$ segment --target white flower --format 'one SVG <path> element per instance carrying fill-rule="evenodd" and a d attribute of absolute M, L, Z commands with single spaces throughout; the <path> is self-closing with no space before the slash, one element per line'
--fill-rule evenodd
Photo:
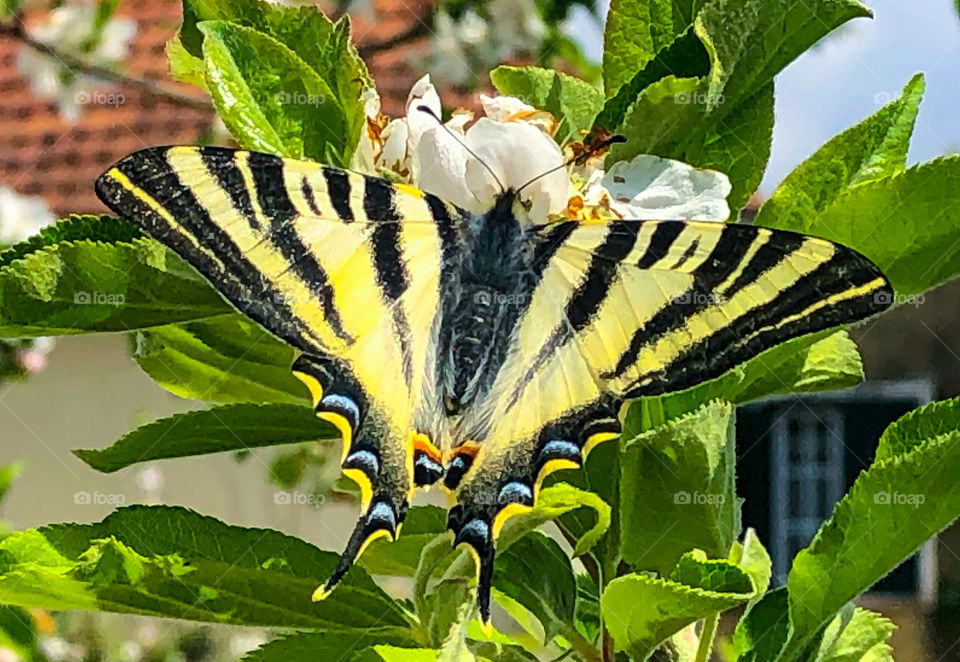
<path fill-rule="evenodd" d="M 453 19 L 448 13 L 441 11 L 436 15 L 434 29 L 427 60 L 427 67 L 441 81 L 455 83 L 465 83 L 477 81 L 476 72 L 489 70 L 516 53 L 530 53 L 538 51 L 548 31 L 534 0 L 492 0 L 479 12 L 473 8 L 466 9 L 458 20 Z"/>
<path fill-rule="evenodd" d="M 481 93 L 479 97 L 482 107 L 486 116 L 497 121 L 504 122 L 536 112 L 535 108 L 527 104 L 518 98 L 509 96 L 500 96 L 492 97 L 485 94 Z"/>
<path fill-rule="evenodd" d="M 442 126 L 438 121 L 442 109 L 439 96 L 427 75 L 415 84 L 408 98 L 405 117 L 391 121 L 383 132 L 384 144 L 377 161 L 377 166 L 408 175 L 412 184 L 471 211 L 480 212 L 489 208 L 503 188 L 516 189 L 556 167 L 560 170 L 543 177 L 522 192 L 521 198 L 530 217 L 542 220 L 565 209 L 569 190 L 569 181 L 563 167 L 564 158 L 559 146 L 537 123 L 524 121 L 523 117 L 539 118 L 543 114 L 518 99 L 483 97 L 482 102 L 488 116 L 466 126 L 474 117 L 469 111 L 458 111 Z"/>
<path fill-rule="evenodd" d="M 370 172 L 374 171 L 376 167 L 376 158 L 375 153 L 382 138 L 378 122 L 381 111 L 381 99 L 375 88 L 369 87 L 361 92 L 360 101 L 364 108 L 365 120 L 357 147 L 351 159 L 350 165 L 351 169 Z"/>
<path fill-rule="evenodd" d="M 496 34 L 499 45 L 501 57 L 522 51 L 536 51 L 547 32 L 547 27 L 538 11 L 534 0 L 492 0 L 489 5 L 490 22 L 497 27 Z"/>
<path fill-rule="evenodd" d="M 444 125 L 439 122 L 442 103 L 428 75 L 415 84 L 407 100 L 406 116 L 392 120 L 382 132 L 383 146 L 375 161 L 378 168 L 392 171 L 413 185 L 477 214 L 490 209 L 499 195 L 507 190 L 519 191 L 519 202 L 512 211 L 522 220 L 537 224 L 566 217 L 584 221 L 616 218 L 726 220 L 730 214 L 726 199 L 732 187 L 724 173 L 698 169 L 681 162 L 645 154 L 614 165 L 605 173 L 599 154 L 579 165 L 568 166 L 569 161 L 553 137 L 557 125 L 553 116 L 514 97 L 480 95 L 485 116 L 473 122 L 473 113 L 459 109 Z"/>
<path fill-rule="evenodd" d="M 731 215 L 726 199 L 731 190 L 731 185 L 726 175 L 717 171 L 695 168 L 682 162 L 651 155 L 639 155 L 631 160 L 616 163 L 600 178 L 600 183 L 610 196 L 610 207 L 624 217 L 649 220 L 668 219 L 725 221 Z"/>
<path fill-rule="evenodd" d="M 7 187 L 0 185 L 0 245 L 16 243 L 36 234 L 41 229 L 54 221 L 54 215 L 42 198 L 22 195 Z"/>
<path fill-rule="evenodd" d="M 104 82 L 91 76 L 75 74 L 55 59 L 24 46 L 17 55 L 17 68 L 29 79 L 31 89 L 36 96 L 56 101 L 61 114 L 69 121 L 74 121 L 79 117 L 82 104 L 88 101 L 92 91 L 106 87 Z M 31 36 L 37 40 L 60 49 L 77 51 L 91 35 L 94 23 L 95 9 L 88 5 L 66 5 L 50 11 L 46 23 L 35 26 L 30 31 Z M 97 42 L 91 50 L 82 54 L 84 59 L 102 66 L 111 66 L 124 59 L 129 51 L 129 44 L 137 30 L 136 22 L 129 19 L 109 19 L 102 28 Z"/>

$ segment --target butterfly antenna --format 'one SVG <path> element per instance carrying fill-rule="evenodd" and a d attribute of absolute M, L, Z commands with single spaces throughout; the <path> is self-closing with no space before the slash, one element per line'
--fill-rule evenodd
<path fill-rule="evenodd" d="M 501 190 L 501 194 L 506 192 L 506 188 L 493 169 L 468 146 L 461 136 L 444 124 L 441 118 L 429 107 L 423 104 L 417 105 L 417 110 L 426 113 L 436 120 L 440 126 L 449 134 L 476 160 L 489 172 L 494 179 Z"/>
<path fill-rule="evenodd" d="M 571 165 L 584 162 L 594 155 L 612 145 L 627 142 L 626 136 L 616 134 L 591 147 L 581 154 L 574 156 L 565 162 L 538 175 L 527 182 L 517 189 L 518 194 L 526 188 L 537 181 L 559 170 L 566 168 Z"/>

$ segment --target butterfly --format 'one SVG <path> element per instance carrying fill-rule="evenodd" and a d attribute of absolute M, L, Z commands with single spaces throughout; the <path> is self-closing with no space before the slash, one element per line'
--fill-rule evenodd
<path fill-rule="evenodd" d="M 477 601 L 484 624 L 489 623 L 490 589 L 497 536 L 507 518 L 534 506 L 544 476 L 558 469 L 580 467 L 594 445 L 620 437 L 620 408 L 632 398 L 681 390 L 716 377 L 782 341 L 864 318 L 885 308 L 893 292 L 876 266 L 852 249 L 800 234 L 731 223 L 650 220 L 564 221 L 535 225 L 518 220 L 518 190 L 507 188 L 484 214 L 474 214 L 413 187 L 312 162 L 222 147 L 150 147 L 122 159 L 95 182 L 100 200 L 191 263 L 234 307 L 300 351 L 291 369 L 307 385 L 317 416 L 335 425 L 343 437 L 342 471 L 361 487 L 361 515 L 335 568 L 313 598 L 327 596 L 372 539 L 397 537 L 416 489 L 439 483 L 453 494 L 447 521 L 456 545 L 467 544 L 477 561 Z"/>

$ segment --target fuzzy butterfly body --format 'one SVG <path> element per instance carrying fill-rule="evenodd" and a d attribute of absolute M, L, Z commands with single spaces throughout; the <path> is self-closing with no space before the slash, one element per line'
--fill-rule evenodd
<path fill-rule="evenodd" d="M 599 223 L 561 222 L 534 226 L 518 221 L 516 191 L 506 190 L 486 214 L 474 215 L 410 187 L 309 162 L 214 147 L 162 147 L 143 150 L 120 161 L 97 180 L 97 193 L 106 204 L 185 258 L 238 309 L 301 351 L 292 370 L 308 386 L 317 415 L 335 424 L 343 436 L 342 470 L 362 488 L 362 515 L 338 564 L 315 598 L 330 592 L 371 539 L 397 536 L 416 488 L 439 482 L 454 494 L 448 522 L 457 544 L 466 543 L 478 557 L 478 606 L 487 621 L 496 535 L 507 517 L 534 505 L 542 478 L 553 470 L 580 466 L 593 445 L 620 436 L 619 408 L 630 398 L 680 390 L 717 376 L 784 340 L 861 319 L 884 308 L 891 299 L 889 283 L 867 259 L 851 250 L 820 239 L 744 225 L 707 222 L 622 220 Z"/>

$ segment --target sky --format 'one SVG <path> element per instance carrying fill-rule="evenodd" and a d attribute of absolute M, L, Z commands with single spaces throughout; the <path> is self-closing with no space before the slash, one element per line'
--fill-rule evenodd
<path fill-rule="evenodd" d="M 910 163 L 922 162 L 940 155 L 960 150 L 960 21 L 953 0 L 871 0 L 866 3 L 873 9 L 875 18 L 851 20 L 814 49 L 807 51 L 780 73 L 776 80 L 775 122 L 771 158 L 760 190 L 768 195 L 788 173 L 831 137 L 877 111 L 884 102 L 895 97 L 914 73 L 923 72 L 926 76 L 926 92 L 919 114 L 909 156 Z M 583 33 L 577 35 L 589 56 L 600 59 L 602 36 L 599 29 L 584 21 L 577 21 Z"/>

